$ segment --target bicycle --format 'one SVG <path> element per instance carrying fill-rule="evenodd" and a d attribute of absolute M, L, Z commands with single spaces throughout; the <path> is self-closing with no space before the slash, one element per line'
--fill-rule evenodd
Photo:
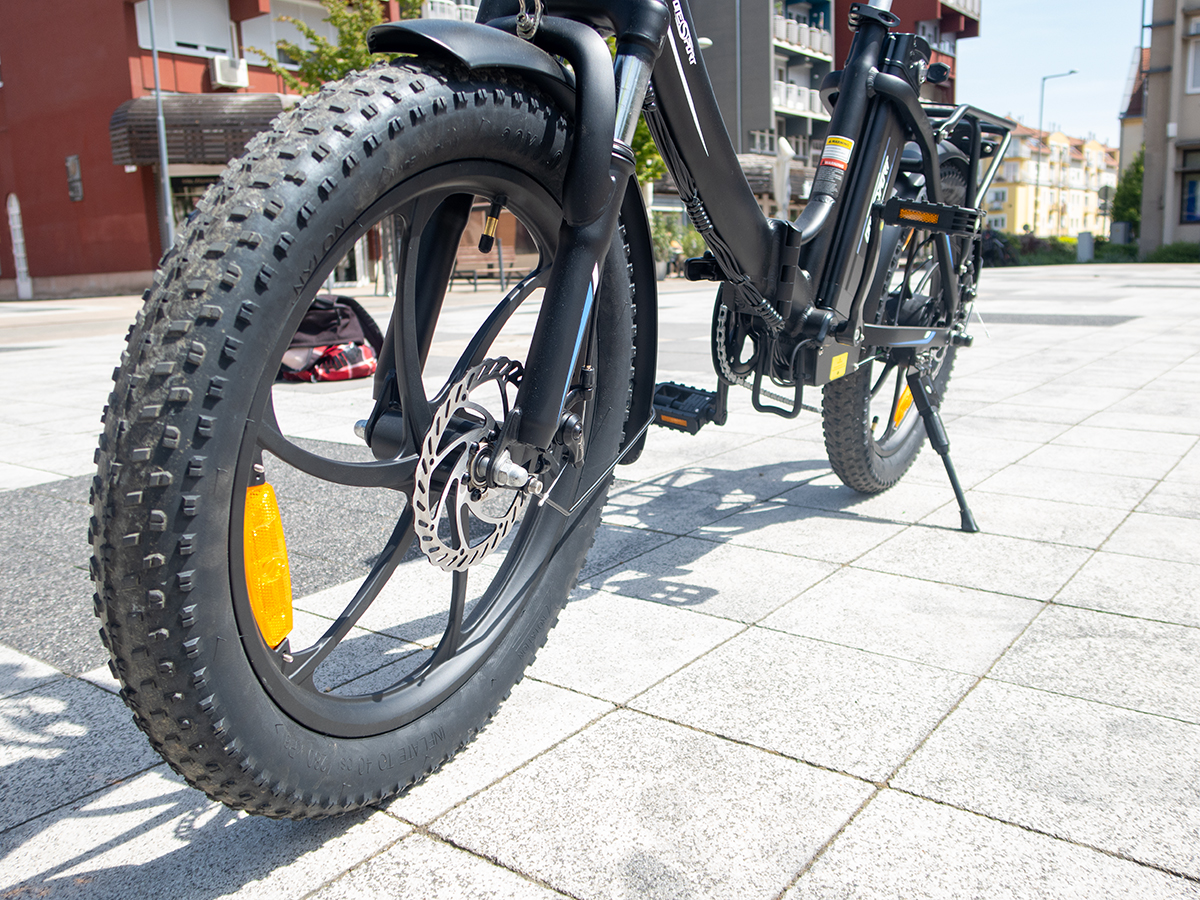
<path fill-rule="evenodd" d="M 422 19 L 373 29 L 371 50 L 405 55 L 325 87 L 279 118 L 211 188 L 161 266 L 128 338 L 100 438 L 91 533 L 97 614 L 124 700 L 158 752 L 191 784 L 234 808 L 277 817 L 321 817 L 381 802 L 429 776 L 481 730 L 544 643 L 589 550 L 615 467 L 637 459 L 652 423 L 690 432 L 726 421 L 729 388 L 746 386 L 759 412 L 799 416 L 805 387 L 822 387 L 827 450 L 836 473 L 859 492 L 885 491 L 907 471 L 927 435 L 944 462 L 967 530 L 976 530 L 952 465 L 938 407 L 965 333 L 980 267 L 980 207 L 1009 141 L 1009 123 L 972 107 L 921 104 L 920 84 L 947 77 L 920 36 L 898 33 L 887 0 L 852 7 L 853 44 L 845 68 L 827 78 L 821 94 L 833 117 L 807 205 L 796 222 L 766 218 L 742 176 L 681 0 L 514 0 L 484 0 L 475 23 Z M 355 240 L 384 220 L 396 229 L 396 297 L 357 445 L 301 439 L 285 420 L 293 397 L 276 385 L 279 361 L 311 300 Z M 718 285 L 712 325 L 716 390 L 655 383 L 655 265 L 630 142 L 643 113 L 708 252 L 685 263 L 687 278 Z M 487 206 L 484 253 L 504 212 L 517 217 L 537 249 L 537 263 L 471 331 L 445 299 L 460 237 L 475 203 Z M 319 499 L 351 494 L 377 510 L 335 534 L 371 568 L 361 583 L 296 609 L 283 520 L 323 514 Z M 345 652 L 387 636 L 391 641 L 355 679 L 337 668 Z M 536 318 L 527 348 L 508 356 L 511 330 Z M 376 531 L 381 552 L 357 545 Z"/>

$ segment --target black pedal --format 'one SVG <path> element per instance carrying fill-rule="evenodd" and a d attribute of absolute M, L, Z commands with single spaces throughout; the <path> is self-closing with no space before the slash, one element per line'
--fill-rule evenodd
<path fill-rule="evenodd" d="M 901 225 L 934 232 L 973 237 L 980 229 L 984 213 L 979 209 L 915 201 L 906 201 L 896 197 L 881 208 L 882 218 L 887 225 Z"/>
<path fill-rule="evenodd" d="M 653 401 L 655 418 L 655 424 L 671 429 L 694 435 L 705 425 L 714 422 L 719 425 L 725 424 L 725 406 L 722 387 L 715 393 L 679 384 L 667 382 L 656 385 Z"/>

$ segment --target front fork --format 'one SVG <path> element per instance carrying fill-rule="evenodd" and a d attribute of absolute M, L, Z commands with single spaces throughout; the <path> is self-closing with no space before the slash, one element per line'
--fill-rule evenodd
<path fill-rule="evenodd" d="M 594 30 L 569 20 L 544 19 L 534 39 L 540 46 L 571 61 L 578 80 L 575 145 L 564 191 L 564 220 L 525 370 L 501 443 L 516 461 L 529 462 L 552 445 L 562 428 L 567 397 L 585 345 L 585 337 L 593 317 L 604 261 L 616 230 L 622 198 L 636 165 L 631 145 L 662 35 L 653 46 L 648 39 L 619 43 L 614 67 L 606 44 Z M 601 202 L 579 202 L 580 195 L 598 196 L 596 171 L 587 171 L 584 153 L 595 153 L 595 141 L 612 145 Z"/>

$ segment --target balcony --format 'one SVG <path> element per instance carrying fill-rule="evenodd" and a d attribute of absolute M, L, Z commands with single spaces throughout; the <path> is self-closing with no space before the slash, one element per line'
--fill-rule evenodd
<path fill-rule="evenodd" d="M 456 3 L 449 0 L 426 0 L 422 8 L 422 17 L 437 19 L 454 19 L 471 22 L 475 21 L 479 6 L 466 3 Z"/>
<path fill-rule="evenodd" d="M 784 114 L 801 116 L 826 121 L 830 119 L 824 110 L 817 90 L 776 80 L 773 84 L 773 106 L 776 112 Z"/>
<path fill-rule="evenodd" d="M 773 35 L 775 47 L 825 61 L 832 61 L 832 33 L 776 14 L 773 21 Z"/>
<path fill-rule="evenodd" d="M 981 0 L 941 0 L 941 5 L 976 20 L 980 20 L 981 10 Z"/>

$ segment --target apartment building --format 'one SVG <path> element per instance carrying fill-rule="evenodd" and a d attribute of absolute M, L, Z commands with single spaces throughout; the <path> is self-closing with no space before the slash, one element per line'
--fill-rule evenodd
<path fill-rule="evenodd" d="M 1122 173 L 1134 159 L 1144 143 L 1144 122 L 1146 73 L 1149 68 L 1150 48 L 1136 47 L 1134 51 L 1120 112 L 1120 169 Z"/>
<path fill-rule="evenodd" d="M 712 43 L 702 51 L 729 134 L 738 154 L 775 155 L 777 137 L 786 137 L 800 158 L 811 162 L 823 142 L 829 119 L 817 93 L 822 81 L 834 67 L 833 4 L 828 0 L 792 2 L 785 0 L 690 0 L 697 33 Z"/>
<path fill-rule="evenodd" d="M 158 152 L 149 12 L 145 0 L 75 0 L 68 6 L 51 2 L 5 3 L 0 31 L 0 189 L 5 209 L 0 218 L 0 298 L 79 295 L 139 291 L 148 285 L 161 251 Z M 284 82 L 263 65 L 252 47 L 274 54 L 279 38 L 306 45 L 300 31 L 277 18 L 284 15 L 303 21 L 324 37 L 335 37 L 317 0 L 155 0 L 155 32 L 166 123 L 172 212 L 179 223 L 229 160 L 241 153 L 247 141 L 293 100 Z M 383 3 L 386 18 L 399 19 L 399 3 Z M 439 3 L 438 13 L 460 15 L 456 4 Z M 351 265 L 362 269 L 366 260 L 360 250 Z"/>
<path fill-rule="evenodd" d="M 1074 138 L 1059 132 L 1041 132 L 1018 123 L 1000 171 L 985 201 L 988 225 L 999 231 L 1019 234 L 1028 231 L 1043 237 L 1073 237 L 1084 231 L 1107 237 L 1112 221 L 1102 197 L 1115 189 L 1118 178 L 1118 151 L 1092 138 Z"/>
<path fill-rule="evenodd" d="M 921 89 L 924 99 L 953 104 L 956 100 L 956 90 L 958 41 L 980 35 L 981 0 L 893 0 L 891 11 L 901 19 L 900 30 L 918 33 L 928 41 L 932 49 L 931 63 L 942 63 L 950 69 L 950 79 L 939 85 L 928 83 Z M 838 52 L 835 58 L 838 68 L 843 65 L 853 36 L 848 27 L 848 13 L 852 0 L 836 0 L 835 35 Z"/>
<path fill-rule="evenodd" d="M 1171 242 L 1200 242 L 1200 3 L 1195 0 L 1153 0 L 1151 12 L 1151 43 L 1145 77 L 1144 142 L 1146 147 L 1140 247 L 1143 255 Z"/>

